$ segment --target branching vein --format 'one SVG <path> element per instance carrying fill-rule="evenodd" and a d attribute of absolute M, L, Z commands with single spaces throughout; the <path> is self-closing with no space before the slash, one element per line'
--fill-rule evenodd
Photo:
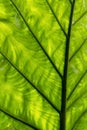
<path fill-rule="evenodd" d="M 62 75 L 52 60 L 48 54 L 45 50 L 44 48 L 36 36 L 31 29 L 29 25 L 22 14 L 18 8 L 12 0 L 10 0 L 13 5 L 21 17 L 28 29 L 31 33 L 34 38 L 39 45 L 42 50 L 47 57 L 50 62 L 55 70 L 58 74 L 60 77 L 61 79 L 62 77 Z"/>
<path fill-rule="evenodd" d="M 82 43 L 81 45 L 70 58 L 69 61 L 69 63 L 72 59 L 79 51 L 80 50 L 87 40 L 87 37 Z"/>
<path fill-rule="evenodd" d="M 72 24 L 73 26 L 78 22 L 86 15 L 87 11 L 85 11 L 76 21 Z"/>
<path fill-rule="evenodd" d="M 49 0 L 46 0 L 47 3 L 50 9 L 56 20 L 61 29 L 66 37 L 67 37 L 67 35 L 65 31 L 60 22 L 52 8 L 48 1 Z"/>
<path fill-rule="evenodd" d="M 30 127 L 34 129 L 35 130 L 40 130 L 38 129 L 27 122 L 19 118 L 18 118 L 14 115 L 10 114 L 6 111 L 5 110 L 0 108 L 0 111 L 5 114 L 9 117 L 13 118 L 13 119 L 22 123 L 25 124 L 25 125 Z"/>
<path fill-rule="evenodd" d="M 70 93 L 67 99 L 68 101 L 76 89 L 78 85 L 82 80 L 86 74 L 87 73 L 87 69 L 83 74 L 79 80 Z"/>
<path fill-rule="evenodd" d="M 31 81 L 27 78 L 28 77 L 24 75 L 23 72 L 22 72 L 8 59 L 0 50 L 0 53 L 8 62 L 21 76 L 30 84 L 31 84 L 34 89 L 38 91 L 41 96 L 53 107 L 59 114 L 60 112 L 50 100 L 37 88 L 32 82 L 33 81 Z"/>
<path fill-rule="evenodd" d="M 73 2 L 71 8 L 70 17 L 69 21 L 68 34 L 66 41 L 65 55 L 65 59 L 64 64 L 65 62 L 64 67 L 64 71 L 62 83 L 62 102 L 61 106 L 60 121 L 60 130 L 65 130 L 66 128 L 66 93 L 67 81 L 68 67 L 69 54 L 70 42 L 71 32 L 72 22 L 74 10 L 75 2 L 75 0 L 73 0 Z"/>
<path fill-rule="evenodd" d="M 71 129 L 71 130 L 75 130 L 74 129 L 76 125 L 79 121 L 87 112 L 87 110 L 85 110 L 85 111 L 81 113 L 81 114 L 75 122 L 72 128 Z"/>

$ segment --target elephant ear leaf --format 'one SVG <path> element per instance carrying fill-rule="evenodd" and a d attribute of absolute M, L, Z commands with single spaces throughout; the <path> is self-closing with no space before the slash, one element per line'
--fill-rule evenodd
<path fill-rule="evenodd" d="M 82 130 L 82 129 L 86 130 L 87 126 L 87 62 L 87 0 L 49 0 L 0 0 L 0 130 Z"/>

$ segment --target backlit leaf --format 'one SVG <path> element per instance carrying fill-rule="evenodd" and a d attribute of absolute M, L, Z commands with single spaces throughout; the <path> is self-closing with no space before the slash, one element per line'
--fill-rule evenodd
<path fill-rule="evenodd" d="M 87 79 L 87 16 L 87 0 L 24 0 L 0 0 L 0 130 L 83 130 L 87 129 Z"/>

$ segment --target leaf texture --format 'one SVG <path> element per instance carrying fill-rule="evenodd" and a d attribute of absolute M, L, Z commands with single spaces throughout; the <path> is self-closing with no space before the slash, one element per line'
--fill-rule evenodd
<path fill-rule="evenodd" d="M 87 96 L 86 92 L 87 80 L 87 17 L 87 0 L 49 0 L 0 0 L 0 130 L 82 130 L 82 129 L 86 130 L 87 116 Z"/>

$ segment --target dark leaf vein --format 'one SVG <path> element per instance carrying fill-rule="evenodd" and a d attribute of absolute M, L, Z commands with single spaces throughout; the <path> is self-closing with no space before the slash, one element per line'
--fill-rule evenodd
<path fill-rule="evenodd" d="M 81 95 L 77 97 L 71 104 L 71 105 L 68 106 L 67 111 L 79 100 L 81 100 L 82 97 L 86 94 L 87 94 L 87 91 L 84 91 L 84 92 L 80 94 Z"/>
<path fill-rule="evenodd" d="M 80 50 L 87 40 L 87 37 L 82 43 L 81 45 L 70 58 L 69 61 L 69 63 L 72 59 L 79 51 Z"/>
<path fill-rule="evenodd" d="M 87 12 L 86 10 L 76 21 L 72 24 L 73 26 L 84 17 Z"/>
<path fill-rule="evenodd" d="M 86 75 L 87 71 L 87 70 L 86 70 L 77 83 L 72 90 L 67 99 L 68 101 L 72 95 L 77 87 L 84 77 Z"/>
<path fill-rule="evenodd" d="M 75 0 L 73 0 L 73 2 L 71 8 L 70 17 L 69 21 L 68 34 L 66 41 L 65 55 L 65 59 L 64 64 L 65 62 L 64 66 L 64 70 L 62 82 L 62 101 L 61 106 L 60 121 L 60 130 L 65 130 L 66 128 L 66 93 L 67 81 L 68 67 L 69 54 L 70 42 L 71 33 L 72 23 L 73 16 L 75 3 Z"/>
<path fill-rule="evenodd" d="M 31 33 L 34 38 L 37 42 L 44 53 L 45 54 L 52 65 L 53 67 L 60 77 L 61 79 L 62 77 L 62 75 L 52 60 L 45 50 L 43 46 L 42 46 L 40 42 L 31 29 L 29 25 L 22 14 L 18 8 L 12 0 L 10 0 L 13 5 L 21 17 L 28 29 Z"/>
<path fill-rule="evenodd" d="M 70 0 L 69 1 L 72 6 L 72 1 Z"/>
<path fill-rule="evenodd" d="M 79 84 L 82 80 L 86 74 L 87 73 L 87 69 L 80 78 L 79 80 L 70 93 L 67 99 L 68 101 L 76 89 Z"/>
<path fill-rule="evenodd" d="M 10 114 L 3 109 L 0 108 L 0 111 L 5 114 L 9 117 L 10 117 L 16 120 L 17 121 L 18 121 L 26 125 L 27 126 L 28 126 L 34 129 L 35 130 L 40 130 L 38 129 L 34 126 L 19 118 L 18 118 L 15 116 L 11 114 Z"/>
<path fill-rule="evenodd" d="M 34 82 L 32 82 L 27 78 L 28 77 L 24 75 L 23 72 L 22 72 L 8 59 L 0 50 L 0 53 L 8 62 L 21 76 L 30 84 L 31 84 L 34 89 L 38 91 L 37 92 L 50 104 L 59 114 L 60 112 L 61 111 L 57 109 L 59 108 L 56 108 L 54 104 L 40 91 L 33 83 Z"/>
<path fill-rule="evenodd" d="M 75 122 L 72 128 L 71 129 L 71 130 L 75 130 L 74 129 L 76 125 L 79 121 L 87 112 L 87 110 L 85 110 L 85 111 L 81 113 L 81 114 Z"/>
<path fill-rule="evenodd" d="M 67 35 L 65 31 L 60 22 L 52 8 L 48 1 L 49 0 L 46 0 L 47 3 L 50 9 L 56 20 L 61 29 L 66 37 L 67 37 Z"/>

